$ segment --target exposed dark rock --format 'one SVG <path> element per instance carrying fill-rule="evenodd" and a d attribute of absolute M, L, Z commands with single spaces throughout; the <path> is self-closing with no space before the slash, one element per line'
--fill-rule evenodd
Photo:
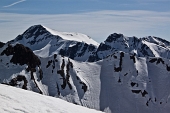
<path fill-rule="evenodd" d="M 59 96 L 61 94 L 59 88 L 58 83 L 55 84 L 58 86 L 56 86 L 58 94 Z"/>
<path fill-rule="evenodd" d="M 130 59 L 132 59 L 135 64 L 136 62 L 135 55 L 131 56 L 130 55 Z"/>
<path fill-rule="evenodd" d="M 43 72 L 39 67 L 39 75 L 41 81 L 43 77 Z"/>
<path fill-rule="evenodd" d="M 122 65 L 124 54 L 122 51 L 120 54 L 120 58 L 119 67 L 114 67 L 115 72 L 120 72 L 122 69 Z"/>
<path fill-rule="evenodd" d="M 147 101 L 146 105 L 149 106 L 149 101 Z"/>
<path fill-rule="evenodd" d="M 73 67 L 72 61 L 71 63 L 69 59 L 68 58 L 68 63 L 66 67 L 66 81 L 70 89 L 72 89 L 72 87 L 69 81 L 70 76 L 69 72 L 71 66 L 72 69 Z"/>
<path fill-rule="evenodd" d="M 51 65 L 52 61 L 51 59 L 49 62 L 48 60 L 48 64 L 46 65 L 46 69 L 47 68 Z"/>
<path fill-rule="evenodd" d="M 162 58 L 153 58 L 148 62 L 154 63 L 155 61 L 157 65 L 158 64 L 160 63 L 164 64 L 164 62 Z M 156 61 L 157 61 L 158 62 L 156 62 Z"/>
<path fill-rule="evenodd" d="M 77 42 L 74 46 L 63 49 L 62 48 L 59 52 L 60 55 L 66 56 L 72 59 L 74 59 L 76 57 L 82 57 L 85 53 L 86 51 L 89 52 L 93 53 L 92 56 L 94 53 L 96 49 L 97 48 L 93 45 L 89 45 L 85 43 L 79 42 Z"/>
<path fill-rule="evenodd" d="M 168 71 L 170 71 L 170 66 L 166 65 L 167 72 Z"/>
<path fill-rule="evenodd" d="M 157 58 L 152 58 L 149 62 L 153 63 L 157 61 Z"/>
<path fill-rule="evenodd" d="M 148 92 L 144 90 L 142 93 L 141 91 L 142 97 L 145 97 L 146 94 L 147 96 Z"/>
<path fill-rule="evenodd" d="M 111 49 L 111 46 L 101 43 L 98 48 L 97 51 L 98 52 L 99 51 L 103 51 Z"/>
<path fill-rule="evenodd" d="M 0 48 L 2 48 L 5 44 L 6 43 L 0 42 Z"/>
<path fill-rule="evenodd" d="M 114 67 L 115 72 L 120 72 L 121 71 L 121 67 Z"/>
<path fill-rule="evenodd" d="M 146 44 L 142 44 L 140 51 L 144 56 L 146 56 L 155 57 L 155 56 L 148 46 Z M 149 54 L 150 53 L 152 54 Z"/>
<path fill-rule="evenodd" d="M 114 58 L 117 59 L 117 56 L 114 55 Z"/>
<path fill-rule="evenodd" d="M 121 80 L 119 76 L 118 83 L 121 83 Z"/>
<path fill-rule="evenodd" d="M 158 58 L 157 61 L 156 65 L 157 63 L 158 65 L 161 61 L 162 64 L 164 64 L 164 60 L 163 62 L 162 58 Z"/>
<path fill-rule="evenodd" d="M 134 93 L 138 94 L 142 91 L 140 90 L 131 90 L 133 94 Z"/>
<path fill-rule="evenodd" d="M 79 83 L 83 85 L 82 88 L 84 91 L 85 92 L 86 92 L 88 87 L 87 86 L 84 82 L 80 81 L 82 82 Z"/>
<path fill-rule="evenodd" d="M 97 55 L 92 55 L 90 56 L 89 57 L 88 62 L 92 62 L 100 60 L 100 57 L 99 59 Z"/>
<path fill-rule="evenodd" d="M 16 44 L 14 47 L 10 45 L 8 45 L 8 46 L 1 54 L 1 55 L 5 55 L 4 54 L 8 56 L 11 55 L 13 55 L 10 61 L 11 62 L 15 64 L 19 64 L 22 65 L 26 64 L 31 68 L 35 68 L 35 67 L 40 65 L 41 63 L 41 62 L 37 56 L 32 52 L 32 50 L 27 47 L 26 47 L 21 44 Z"/>
<path fill-rule="evenodd" d="M 125 73 L 127 74 L 124 74 L 125 77 L 128 73 Z"/>
<path fill-rule="evenodd" d="M 22 89 L 26 89 L 27 91 L 27 84 L 28 82 L 25 76 L 19 75 L 15 78 L 11 79 L 11 82 L 10 80 L 9 85 L 13 86 L 17 86 L 19 84 L 16 82 L 20 81 L 24 81 L 24 86 L 23 84 Z"/>
<path fill-rule="evenodd" d="M 131 86 L 133 87 L 138 83 L 131 82 Z"/>
<path fill-rule="evenodd" d="M 106 42 L 112 42 L 117 40 L 118 38 L 123 37 L 123 34 L 119 34 L 115 33 L 110 35 L 109 35 L 107 39 L 106 38 Z"/>
<path fill-rule="evenodd" d="M 69 60 L 68 64 L 66 66 L 66 78 L 65 75 L 64 71 L 65 63 L 64 58 L 61 66 L 61 70 L 58 70 L 57 73 L 61 75 L 63 82 L 62 86 L 61 84 L 62 89 L 66 89 L 65 88 L 68 83 L 69 88 L 72 89 L 72 87 L 69 81 L 70 76 L 69 72 L 71 64 Z"/>
<path fill-rule="evenodd" d="M 96 48 L 96 47 L 92 45 L 88 45 L 88 52 L 95 52 Z"/>
<path fill-rule="evenodd" d="M 54 54 L 54 59 L 58 58 L 57 57 L 57 54 Z"/>

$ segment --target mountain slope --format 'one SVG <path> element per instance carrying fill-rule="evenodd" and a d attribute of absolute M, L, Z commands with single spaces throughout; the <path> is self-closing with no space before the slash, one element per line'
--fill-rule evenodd
<path fill-rule="evenodd" d="M 132 37 L 127 37 L 122 34 L 113 33 L 104 41 L 106 42 L 100 44 L 99 47 L 87 43 L 68 40 L 64 37 L 66 33 L 60 33 L 41 26 L 33 26 L 20 36 L 18 36 L 15 40 L 11 41 L 6 44 L 0 42 L 0 83 L 10 85 L 32 91 L 42 94 L 60 98 L 72 103 L 99 110 L 109 113 L 141 113 L 145 112 L 150 113 L 168 113 L 170 109 L 170 91 L 168 90 L 170 86 L 170 62 L 169 57 L 170 42 L 160 38 L 151 36 L 142 38 Z M 31 50 L 27 47 L 24 46 L 31 46 Z M 16 43 L 23 43 L 24 45 Z"/>
<path fill-rule="evenodd" d="M 71 33 L 61 32 L 55 31 L 41 25 L 34 25 L 27 29 L 22 35 L 18 35 L 15 39 L 8 42 L 8 43 L 13 44 L 19 43 L 24 45 L 28 47 L 37 55 L 41 57 L 47 57 L 55 54 L 59 54 L 70 57 L 71 58 L 77 60 L 84 61 L 88 60 L 89 56 L 95 51 L 98 45 L 99 44 L 86 35 L 79 33 Z"/>
<path fill-rule="evenodd" d="M 170 58 L 170 53 L 169 55 L 170 49 L 170 42 L 167 41 L 163 39 L 157 37 L 151 36 L 141 38 L 133 37 L 127 37 L 122 34 L 119 34 L 115 33 L 110 35 L 109 35 L 105 41 L 103 42 L 105 43 L 101 43 L 97 49 L 97 50 L 94 55 L 95 56 L 90 56 L 94 58 L 93 59 L 89 59 L 89 61 L 97 61 L 107 57 L 107 56 L 112 54 L 113 53 L 117 51 L 123 51 L 127 53 L 134 54 L 140 57 L 148 57 L 146 56 L 153 57 L 157 57 Z"/>
<path fill-rule="evenodd" d="M 75 105 L 64 101 L 60 99 L 55 98 L 42 95 L 32 92 L 19 89 L 20 88 L 16 88 L 4 85 L 0 85 L 0 91 L 1 89 L 0 95 L 0 99 L 1 103 L 0 110 L 1 113 L 10 113 L 12 112 L 19 113 L 23 112 L 28 113 L 48 113 L 74 113 L 78 112 L 85 113 L 102 113 L 102 112 L 90 109 L 80 106 Z"/>
<path fill-rule="evenodd" d="M 167 90 L 170 86 L 170 63 L 169 59 L 162 58 L 158 57 L 140 57 L 126 53 L 118 51 L 104 59 L 97 62 L 90 63 L 88 62 L 80 62 L 72 60 L 67 57 L 63 57 L 59 55 L 54 55 L 50 57 L 46 58 L 39 58 L 41 62 L 41 65 L 36 67 L 34 72 L 32 72 L 34 79 L 30 79 L 32 78 L 31 71 L 27 72 L 27 65 L 12 64 L 14 62 L 9 62 L 12 56 L 6 56 L 4 55 L 0 56 L 2 60 L 1 69 L 1 82 L 12 86 L 14 82 L 14 86 L 33 91 L 39 93 L 63 99 L 72 103 L 95 109 L 105 111 L 105 112 L 120 113 L 118 112 L 125 113 L 127 112 L 132 113 L 140 113 L 144 112 L 151 113 L 161 113 L 159 112 L 168 113 L 169 111 L 170 102 L 169 98 L 170 92 Z M 39 72 L 41 68 L 43 75 L 41 78 Z M 24 85 L 27 88 L 23 88 Z"/>
<path fill-rule="evenodd" d="M 34 51 L 35 54 L 41 57 L 47 57 L 55 54 L 59 54 L 70 58 L 79 61 L 87 61 L 92 62 L 100 60 L 105 58 L 113 53 L 117 51 L 123 51 L 127 53 L 134 54 L 140 57 L 157 57 L 170 58 L 170 53 L 169 55 L 170 47 L 170 42 L 167 41 L 163 39 L 157 37 L 151 36 L 141 38 L 133 37 L 128 37 L 121 34 L 114 33 L 108 36 L 104 43 L 100 43 L 100 45 L 89 37 L 89 36 L 79 33 L 73 33 L 61 32 L 55 31 L 51 29 L 41 25 L 34 25 L 27 29 L 22 35 L 18 35 L 14 40 L 7 42 L 13 44 L 19 43 L 24 45 L 30 48 Z"/>

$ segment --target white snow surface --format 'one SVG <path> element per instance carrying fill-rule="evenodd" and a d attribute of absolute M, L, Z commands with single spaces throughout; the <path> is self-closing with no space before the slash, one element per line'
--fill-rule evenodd
<path fill-rule="evenodd" d="M 0 104 L 1 102 L 0 109 L 0 113 L 102 113 L 101 111 L 97 111 L 92 109 L 87 108 L 77 105 L 72 104 L 60 99 L 43 95 L 17 88 L 5 85 L 0 84 L 0 91 L 1 89 L 0 96 Z"/>
<path fill-rule="evenodd" d="M 59 36 L 66 40 L 78 41 L 79 42 L 84 42 L 88 44 L 92 44 L 96 46 L 100 45 L 90 37 L 84 34 L 80 33 L 66 32 L 59 32 L 55 30 L 53 30 L 45 26 L 43 26 L 46 30 L 50 32 L 51 34 Z"/>

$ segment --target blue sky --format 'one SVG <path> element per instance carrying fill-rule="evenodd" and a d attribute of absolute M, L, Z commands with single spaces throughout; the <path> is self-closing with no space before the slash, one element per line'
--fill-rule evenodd
<path fill-rule="evenodd" d="M 99 42 L 104 41 L 108 35 L 115 32 L 123 34 L 127 36 L 132 36 L 143 37 L 148 35 L 161 37 L 170 40 L 170 0 L 4 0 L 0 2 L 0 41 L 6 42 L 7 41 L 15 38 L 18 34 L 22 34 L 27 28 L 35 24 L 41 24 L 53 29 L 60 31 L 75 32 L 79 32 L 84 33 L 90 36 L 95 40 Z"/>

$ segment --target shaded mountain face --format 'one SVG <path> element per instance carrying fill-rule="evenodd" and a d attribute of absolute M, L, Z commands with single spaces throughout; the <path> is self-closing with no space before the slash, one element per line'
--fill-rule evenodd
<path fill-rule="evenodd" d="M 5 44 L 6 43 L 0 42 L 0 48 L 2 48 Z"/>
<path fill-rule="evenodd" d="M 170 42 L 167 41 L 163 39 L 156 37 L 152 37 L 150 36 L 141 38 L 133 37 L 127 37 L 122 34 L 112 33 L 114 34 L 109 35 L 105 41 L 99 45 L 93 40 L 88 36 L 83 34 L 77 33 L 71 33 L 61 32 L 55 31 L 41 25 L 34 25 L 36 26 L 32 26 L 26 30 L 23 34 L 18 36 L 14 40 L 7 42 L 13 44 L 19 43 L 24 45 L 30 48 L 37 55 L 41 57 L 48 57 L 55 54 L 59 54 L 70 58 L 79 61 L 87 61 L 92 62 L 100 60 L 105 58 L 113 53 L 117 51 L 123 51 L 127 53 L 134 54 L 140 57 L 159 57 L 170 58 L 170 53 L 169 55 L 170 47 Z"/>
<path fill-rule="evenodd" d="M 83 34 L 77 33 L 72 33 L 60 32 L 54 31 L 41 25 L 34 25 L 36 26 L 32 26 L 28 29 L 21 35 L 18 35 L 15 39 L 8 42 L 8 43 L 13 44 L 19 43 L 24 45 L 28 47 L 37 55 L 41 57 L 48 57 L 55 54 L 58 54 L 69 57 L 76 60 L 81 61 L 87 61 L 90 55 L 93 55 L 97 48 L 98 43 L 93 40 L 88 36 Z"/>
<path fill-rule="evenodd" d="M 87 42 L 78 41 L 77 39 L 73 40 L 75 36 L 80 37 L 89 38 L 81 34 L 68 33 L 60 34 L 62 33 L 52 31 L 42 26 L 33 26 L 23 33 L 19 39 L 17 38 L 4 45 L 0 48 L 0 83 L 2 83 L 29 90 L 42 94 L 51 96 L 63 99 L 72 103 L 95 109 L 104 111 L 108 113 L 144 113 L 142 112 L 151 113 L 169 113 L 170 107 L 170 101 L 169 97 L 170 93 L 168 89 L 170 86 L 170 77 L 169 42 L 163 39 L 156 37 L 146 37 L 142 38 L 132 37 L 126 37 L 122 34 L 112 34 L 102 43 L 98 46 L 92 45 L 96 43 L 89 44 L 90 38 Z M 67 37 L 71 38 L 69 41 Z M 32 41 L 34 43 L 28 43 Z"/>
<path fill-rule="evenodd" d="M 35 68 L 35 67 L 40 65 L 41 63 L 41 62 L 37 56 L 27 47 L 26 47 L 21 44 L 16 44 L 15 46 L 9 45 L 8 46 L 5 50 L 2 51 L 1 56 L 4 55 L 8 56 L 11 55 L 12 55 L 12 57 L 10 61 L 10 62 L 15 64 L 18 65 L 16 64 L 22 65 L 26 64 L 27 65 L 31 68 Z"/>
<path fill-rule="evenodd" d="M 142 38 L 132 37 L 126 37 L 122 34 L 119 34 L 116 33 L 109 35 L 107 39 L 103 42 L 105 43 L 101 43 L 97 49 L 94 56 L 93 55 L 93 59 L 89 59 L 89 61 L 94 62 L 92 61 L 97 61 L 107 57 L 109 55 L 117 51 L 123 51 L 127 53 L 133 54 L 140 57 L 161 57 L 168 58 L 169 60 L 170 56 L 169 52 L 170 50 L 170 42 L 167 41 L 157 37 L 152 37 L 150 36 Z"/>
<path fill-rule="evenodd" d="M 0 71 L 1 69 L 0 75 L 1 77 L 0 82 L 6 84 L 13 86 L 19 87 L 25 89 L 30 89 L 28 85 L 28 83 L 33 84 L 37 87 L 31 89 L 37 89 L 42 95 L 43 92 L 39 88 L 37 85 L 34 75 L 35 71 L 37 73 L 37 77 L 40 79 L 42 79 L 43 75 L 43 73 L 40 66 L 41 65 L 41 61 L 40 60 L 32 51 L 32 50 L 25 46 L 21 44 L 12 45 L 8 44 L 7 44 L 0 48 L 0 64 L 1 66 Z M 29 76 L 31 80 L 33 80 L 32 82 L 28 80 L 28 77 Z M 19 72 L 22 70 L 25 72 L 21 74 Z M 5 81 L 7 79 L 5 78 L 10 78 L 9 80 Z M 24 75 L 29 75 L 27 76 Z"/>

